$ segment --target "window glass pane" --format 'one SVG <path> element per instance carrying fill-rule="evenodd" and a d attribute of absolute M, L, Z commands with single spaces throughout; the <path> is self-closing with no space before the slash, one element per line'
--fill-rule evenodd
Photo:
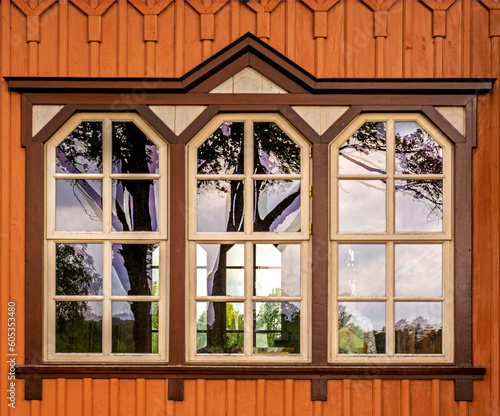
<path fill-rule="evenodd" d="M 158 210 L 159 180 L 121 180 L 112 180 L 112 190 L 113 194 L 112 205 L 112 223 L 113 231 L 158 231 Z"/>
<path fill-rule="evenodd" d="M 396 138 L 395 142 L 396 146 L 396 150 L 395 157 L 397 174 L 439 174 L 443 172 L 443 155 L 441 146 L 426 132 L 415 122 L 395 122 L 395 128 Z"/>
<path fill-rule="evenodd" d="M 255 122 L 254 127 L 254 174 L 299 174 L 301 169 L 300 150 L 298 145 L 293 142 L 284 131 L 273 122 Z"/>
<path fill-rule="evenodd" d="M 197 249 L 197 296 L 244 296 L 244 244 L 198 244 Z"/>
<path fill-rule="evenodd" d="M 158 353 L 158 302 L 127 302 L 119 301 L 117 302 L 112 302 L 112 353 Z"/>
<path fill-rule="evenodd" d="M 339 180 L 339 188 L 338 192 L 339 204 L 339 232 L 384 232 L 386 229 L 386 183 L 382 180 Z"/>
<path fill-rule="evenodd" d="M 244 200 L 243 181 L 209 180 L 198 181 L 197 190 L 197 232 L 238 232 L 243 231 L 244 207 Z"/>
<path fill-rule="evenodd" d="M 386 252 L 384 244 L 340 244 L 338 248 L 338 268 L 339 288 L 338 295 L 342 297 L 349 296 L 355 297 L 378 296 L 385 296 L 386 267 L 385 260 Z"/>
<path fill-rule="evenodd" d="M 56 180 L 56 206 L 55 219 L 57 231 L 102 231 L 102 180 L 61 179 Z"/>
<path fill-rule="evenodd" d="M 438 244 L 397 244 L 395 247 L 395 296 L 418 296 L 422 297 L 429 296 L 442 296 L 442 245 Z"/>
<path fill-rule="evenodd" d="M 143 296 L 158 295 L 159 286 L 158 275 L 158 257 L 159 248 L 158 244 L 112 244 L 112 294 L 116 296 L 130 295 L 131 296 Z"/>
<path fill-rule="evenodd" d="M 256 296 L 300 296 L 300 285 L 301 267 L 300 244 L 256 244 L 255 249 L 254 292 Z"/>
<path fill-rule="evenodd" d="M 113 160 L 112 167 L 112 173 L 159 173 L 158 159 L 159 155 L 158 148 L 133 122 L 112 122 L 112 128 L 113 132 L 112 137 Z"/>
<path fill-rule="evenodd" d="M 340 302 L 339 307 L 338 329 L 339 349 L 339 354 L 384 354 L 386 350 L 385 345 L 386 320 L 385 319 L 385 302 Z"/>
<path fill-rule="evenodd" d="M 244 352 L 244 304 L 240 302 L 197 302 L 196 306 L 197 310 L 197 353 L 238 353 L 240 354 Z"/>
<path fill-rule="evenodd" d="M 396 205 L 395 222 L 397 232 L 442 232 L 443 200 L 443 180 L 397 180 L 395 183 L 395 201 Z"/>
<path fill-rule="evenodd" d="M 396 353 L 403 354 L 442 354 L 442 302 L 395 302 Z"/>
<path fill-rule="evenodd" d="M 58 243 L 56 246 L 56 295 L 78 296 L 97 295 L 102 295 L 102 244 L 96 244 L 78 243 L 70 244 Z"/>
<path fill-rule="evenodd" d="M 339 174 L 386 174 L 386 122 L 367 122 L 339 148 Z"/>
<path fill-rule="evenodd" d="M 90 301 L 56 301 L 56 353 L 100 353 L 102 350 L 102 302 Z"/>
<path fill-rule="evenodd" d="M 56 173 L 102 173 L 102 122 L 81 122 L 56 148 Z"/>
<path fill-rule="evenodd" d="M 225 122 L 197 149 L 197 170 L 198 174 L 242 174 L 244 170 L 243 144 L 244 140 L 244 122 Z"/>
<path fill-rule="evenodd" d="M 300 302 L 254 302 L 254 353 L 259 354 L 283 354 L 300 353 Z"/>
<path fill-rule="evenodd" d="M 301 220 L 300 197 L 300 180 L 256 180 L 254 183 L 254 193 L 256 200 L 254 218 L 254 231 L 289 232 L 296 232 L 300 231 Z"/>

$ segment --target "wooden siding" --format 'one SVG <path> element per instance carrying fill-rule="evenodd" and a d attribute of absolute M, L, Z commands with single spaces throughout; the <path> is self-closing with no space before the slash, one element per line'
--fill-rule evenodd
<path fill-rule="evenodd" d="M 246 32 L 251 32 L 317 77 L 417 77 L 500 77 L 500 3 L 493 0 L 360 1 L 342 0 L 273 1 L 197 0 L 145 0 L 140 7 L 126 1 L 6 0 L 0 2 L 0 76 L 143 77 L 179 77 Z M 17 380 L 16 408 L 9 411 L 6 398 L 7 382 L 7 301 L 16 301 L 17 362 L 22 364 L 24 357 L 24 294 L 24 189 L 25 155 L 21 143 L 21 101 L 18 93 L 9 93 L 6 82 L 0 78 L 0 304 L 0 414 L 26 416 L 55 415 L 61 416 L 120 415 L 289 415 L 480 416 L 500 414 L 500 94 L 497 81 L 493 94 L 481 96 L 478 102 L 478 146 L 474 153 L 473 176 L 473 324 L 474 364 L 488 368 L 484 380 L 474 382 L 474 399 L 471 403 L 455 402 L 453 381 L 425 380 L 333 380 L 328 382 L 328 402 L 311 402 L 310 381 L 292 380 L 221 381 L 185 380 L 184 402 L 167 401 L 167 382 L 162 380 L 126 379 L 43 380 L 43 401 L 24 401 L 23 381 Z"/>

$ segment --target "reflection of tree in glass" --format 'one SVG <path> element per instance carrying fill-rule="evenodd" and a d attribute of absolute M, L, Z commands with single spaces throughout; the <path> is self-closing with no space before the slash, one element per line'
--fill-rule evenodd
<path fill-rule="evenodd" d="M 432 325 L 426 319 L 421 316 L 417 316 L 411 323 L 404 319 L 399 320 L 396 324 L 396 353 L 421 354 L 442 354 L 442 329 L 441 325 Z"/>
<path fill-rule="evenodd" d="M 253 174 L 259 174 L 280 173 L 284 174 L 300 172 L 300 148 L 274 123 L 254 123 L 254 161 Z M 235 123 L 225 122 L 198 148 L 198 173 L 203 174 L 217 173 L 232 174 L 244 174 L 244 153 L 243 149 L 244 123 Z M 216 191 L 229 193 L 229 209 L 226 227 L 226 232 L 236 232 L 243 231 L 244 221 L 244 191 L 240 181 L 232 180 L 228 181 L 198 181 L 198 187 L 208 189 L 209 186 L 216 186 Z M 300 186 L 279 203 L 262 218 L 259 210 L 255 208 L 254 225 L 254 231 L 269 231 L 285 221 L 286 217 L 285 212 L 295 205 L 300 207 Z M 207 346 L 224 349 L 227 342 L 226 319 L 226 308 L 224 304 L 216 301 L 213 305 L 213 324 L 207 327 Z M 212 291 L 212 296 L 226 296 L 227 267 L 227 254 L 234 244 L 221 244 L 218 260 L 216 262 Z M 259 179 L 254 182 L 254 207 L 258 207 L 263 192 L 259 192 L 269 181 L 264 181 Z"/>
<path fill-rule="evenodd" d="M 395 143 L 396 168 L 397 173 L 408 174 L 435 174 L 442 173 L 443 165 L 442 148 L 437 142 L 415 123 L 417 127 L 414 132 L 403 136 L 396 134 Z M 370 172 L 384 174 L 383 170 L 373 167 L 369 161 L 361 157 L 354 159 L 344 152 L 349 149 L 353 149 L 361 155 L 367 155 L 373 152 L 386 152 L 385 123 L 375 122 L 366 122 L 339 149 L 339 157 L 344 158 Z M 425 204 L 429 210 L 429 217 L 434 216 L 442 219 L 442 182 L 438 180 L 425 180 L 407 179 L 399 181 L 396 185 L 396 191 L 404 193 Z"/>
<path fill-rule="evenodd" d="M 151 148 L 152 143 L 140 129 L 133 122 L 114 122 L 113 127 L 113 137 L 112 156 L 113 166 L 122 173 L 148 173 L 153 157 Z M 101 131 L 95 129 L 95 123 L 88 123 L 84 122 L 75 129 L 61 144 L 64 148 L 64 155 L 58 155 L 58 162 L 65 171 L 74 172 L 73 166 L 78 165 L 80 160 L 88 160 L 101 167 L 102 163 Z M 133 230 L 129 227 L 123 206 L 119 204 L 124 202 L 116 199 L 114 208 L 117 214 L 112 213 L 112 221 L 114 229 L 129 231 L 152 231 L 152 221 L 149 208 L 150 202 L 150 188 L 153 181 L 147 180 L 119 180 L 124 190 L 128 192 L 133 202 L 131 206 L 133 222 Z M 130 288 L 129 295 L 143 295 L 150 294 L 148 282 L 148 264 L 147 260 L 148 244 L 124 244 L 120 252 L 123 257 L 130 281 Z M 133 302 L 132 309 L 135 318 L 134 335 L 136 352 L 151 352 L 151 341 L 152 337 L 150 305 L 146 302 Z M 94 209 L 102 209 L 102 201 L 99 195 L 85 179 L 73 179 L 72 184 L 75 193 L 82 193 L 96 204 Z M 103 217 L 101 212 L 88 213 L 89 217 Z M 75 139 L 81 141 L 84 145 L 75 145 Z"/>

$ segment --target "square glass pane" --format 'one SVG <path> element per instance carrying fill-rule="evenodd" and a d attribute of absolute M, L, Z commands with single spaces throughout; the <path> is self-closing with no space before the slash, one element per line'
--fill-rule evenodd
<path fill-rule="evenodd" d="M 56 173 L 69 173 L 73 174 L 84 173 L 102 173 L 102 122 L 81 122 L 56 148 L 55 154 L 56 160 Z"/>
<path fill-rule="evenodd" d="M 443 154 L 441 146 L 417 123 L 413 121 L 409 122 L 395 122 L 395 132 L 396 136 L 395 143 L 396 148 L 395 155 L 395 165 L 397 174 L 439 174 L 443 172 Z"/>
<path fill-rule="evenodd" d="M 301 290 L 300 286 L 301 280 L 301 253 L 299 244 L 256 244 L 255 249 L 254 292 L 255 296 L 300 296 Z"/>
<path fill-rule="evenodd" d="M 371 232 L 382 232 L 386 231 L 386 182 L 383 180 L 339 180 L 338 198 L 339 204 L 339 232 L 348 233 Z"/>
<path fill-rule="evenodd" d="M 112 244 L 112 295 L 117 296 L 145 296 L 158 295 L 159 285 L 158 261 L 159 257 L 159 244 Z"/>
<path fill-rule="evenodd" d="M 121 180 L 112 180 L 112 227 L 113 231 L 158 231 L 158 212 L 159 190 L 159 180 Z"/>
<path fill-rule="evenodd" d="M 363 126 L 354 133 L 339 149 L 339 174 L 386 174 L 386 122 L 365 122 Z"/>
<path fill-rule="evenodd" d="M 443 180 L 412 180 L 399 180 L 395 181 L 395 202 L 396 208 L 395 217 L 395 226 L 397 232 L 442 232 L 443 206 Z"/>
<path fill-rule="evenodd" d="M 73 179 L 56 179 L 56 206 L 55 215 L 56 231 L 102 231 L 102 180 Z"/>
<path fill-rule="evenodd" d="M 145 134 L 139 127 L 132 122 L 112 122 L 112 150 L 113 154 L 112 169 L 112 173 L 159 173 L 159 152 L 158 148 Z"/>
<path fill-rule="evenodd" d="M 396 345 L 395 352 L 399 354 L 442 354 L 442 332 L 443 328 L 442 309 L 442 302 L 395 302 L 395 329 Z"/>
<path fill-rule="evenodd" d="M 338 295 L 342 297 L 349 296 L 356 297 L 381 296 L 385 296 L 386 266 L 386 249 L 384 244 L 340 244 L 338 247 L 338 276 L 339 282 Z"/>
<path fill-rule="evenodd" d="M 254 231 L 273 232 L 296 232 L 300 231 L 301 221 L 300 193 L 301 189 L 301 180 L 254 180 L 255 207 L 254 218 Z"/>
<path fill-rule="evenodd" d="M 241 302 L 197 302 L 196 306 L 197 312 L 197 353 L 213 354 L 224 353 L 242 354 L 244 351 L 244 304 Z"/>
<path fill-rule="evenodd" d="M 56 345 L 55 347 L 56 353 L 98 353 L 102 352 L 102 302 L 90 301 L 56 301 Z"/>
<path fill-rule="evenodd" d="M 254 122 L 254 174 L 299 174 L 301 167 L 300 148 L 276 123 L 270 122 Z"/>
<path fill-rule="evenodd" d="M 244 225 L 244 190 L 243 181 L 211 180 L 200 180 L 197 185 L 197 232 L 239 232 L 243 231 Z"/>
<path fill-rule="evenodd" d="M 159 327 L 158 316 L 159 312 L 158 307 L 158 302 L 134 302 L 114 301 L 112 304 L 112 353 L 133 353 L 158 354 L 158 341 Z"/>
<path fill-rule="evenodd" d="M 102 295 L 102 277 L 103 251 L 102 244 L 76 243 L 56 243 L 56 295 L 77 296 Z"/>
<path fill-rule="evenodd" d="M 442 249 L 442 244 L 395 244 L 395 296 L 402 296 L 421 297 L 434 296 L 442 296 L 442 272 L 443 268 Z"/>
<path fill-rule="evenodd" d="M 244 154 L 243 150 L 244 136 L 244 122 L 224 122 L 219 127 L 197 150 L 197 174 L 242 174 L 244 171 Z"/>
<path fill-rule="evenodd" d="M 196 265 L 197 269 L 197 296 L 244 296 L 244 244 L 197 244 L 197 251 Z"/>
<path fill-rule="evenodd" d="M 339 307 L 338 328 L 339 354 L 385 354 L 386 350 L 385 342 L 386 334 L 386 319 L 385 302 L 340 302 Z"/>
<path fill-rule="evenodd" d="M 254 302 L 254 354 L 295 354 L 300 353 L 300 316 L 301 302 Z"/>

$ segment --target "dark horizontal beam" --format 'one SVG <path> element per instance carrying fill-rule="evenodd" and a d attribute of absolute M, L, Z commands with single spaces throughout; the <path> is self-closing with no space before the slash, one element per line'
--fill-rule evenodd
<path fill-rule="evenodd" d="M 475 95 L 490 92 L 496 79 L 489 78 L 443 79 L 359 79 L 351 78 L 349 79 L 317 79 L 310 90 L 310 94 L 330 94 L 334 93 L 349 94 L 396 94 L 400 93 L 415 94 L 471 94 Z M 151 93 L 155 94 L 174 93 L 189 93 L 190 87 L 181 79 L 137 78 L 73 78 L 51 77 L 6 77 L 10 89 L 21 92 L 44 92 L 49 91 L 53 93 L 67 91 L 77 92 L 81 91 L 90 92 Z M 261 94 L 252 94 L 256 96 Z"/>
<path fill-rule="evenodd" d="M 416 366 L 402 365 L 389 366 L 381 365 L 359 366 L 333 366 L 286 365 L 280 366 L 219 365 L 215 366 L 183 365 L 178 366 L 158 365 L 151 366 L 137 365 L 130 366 L 110 365 L 85 366 L 81 365 L 52 365 L 16 366 L 16 372 L 19 378 L 24 378 L 37 376 L 41 378 L 144 378 L 220 379 L 314 379 L 318 378 L 335 379 L 448 379 L 481 380 L 486 371 L 484 367 L 464 367 L 437 365 Z"/>

